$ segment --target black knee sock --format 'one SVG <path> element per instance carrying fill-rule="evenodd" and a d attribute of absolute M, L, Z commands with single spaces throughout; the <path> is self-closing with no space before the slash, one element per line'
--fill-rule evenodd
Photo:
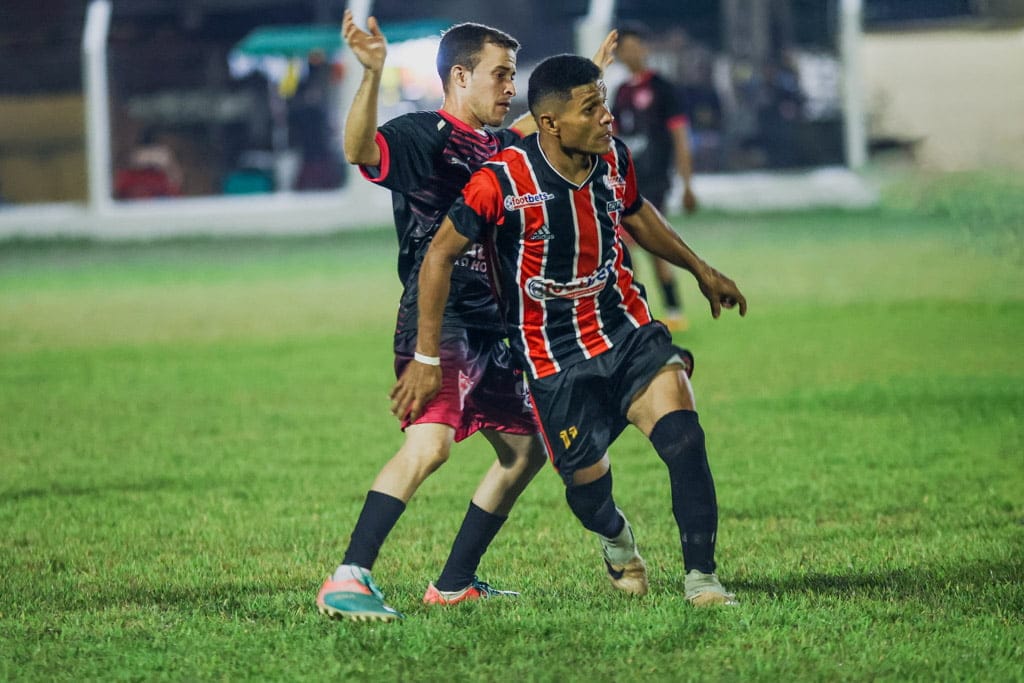
<path fill-rule="evenodd" d="M 650 440 L 669 469 L 674 515 L 679 528 L 685 567 L 687 571 L 695 568 L 708 574 L 715 570 L 714 552 L 718 521 L 718 511 L 714 484 L 707 459 L 704 433 L 699 424 L 696 411 L 680 410 L 665 415 L 657 423 L 651 433 Z"/>
<path fill-rule="evenodd" d="M 570 486 L 566 489 L 566 499 L 573 512 L 585 528 L 608 538 L 614 538 L 622 531 L 625 521 L 618 512 L 612 496 L 612 475 L 610 469 L 606 474 L 594 481 L 584 485 Z"/>
<path fill-rule="evenodd" d="M 677 292 L 677 288 L 675 280 L 667 282 L 660 282 L 662 291 L 665 308 L 674 311 L 681 311 L 682 309 L 680 298 Z"/>
<path fill-rule="evenodd" d="M 468 586 L 472 581 L 480 561 L 493 539 L 507 518 L 490 513 L 471 502 L 459 531 L 455 539 L 445 567 L 435 585 L 440 591 L 457 591 Z"/>
<path fill-rule="evenodd" d="M 407 504 L 398 499 L 386 494 L 371 490 L 368 493 L 343 560 L 343 564 L 355 564 L 369 570 L 377 558 L 381 546 L 405 509 Z"/>

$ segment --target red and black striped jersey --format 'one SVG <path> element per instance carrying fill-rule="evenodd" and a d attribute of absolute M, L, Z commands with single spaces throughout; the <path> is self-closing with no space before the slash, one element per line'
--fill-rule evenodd
<path fill-rule="evenodd" d="M 400 304 L 396 331 L 417 330 L 418 273 L 431 239 L 448 211 L 473 173 L 492 155 L 521 138 L 513 129 L 495 131 L 474 129 L 443 111 L 423 111 L 401 115 L 377 128 L 376 142 L 382 155 L 379 167 L 360 166 L 361 173 L 369 180 L 391 190 L 395 225 L 399 246 L 398 273 L 404 289 Z M 444 326 L 501 330 L 501 321 L 487 274 L 487 263 L 478 247 L 457 263 L 453 273 L 451 294 L 445 309 Z"/>
<path fill-rule="evenodd" d="M 643 289 L 634 279 L 629 254 L 617 232 L 623 217 L 639 210 L 642 204 L 628 147 L 617 138 L 610 153 L 594 157 L 591 172 L 584 182 L 577 186 L 558 173 L 545 158 L 535 134 L 496 155 L 473 176 L 449 214 L 459 232 L 471 240 L 483 242 L 492 262 L 492 276 L 509 331 L 510 341 L 522 367 L 534 378 L 544 377 L 605 352 L 624 339 L 634 329 L 653 320 Z"/>

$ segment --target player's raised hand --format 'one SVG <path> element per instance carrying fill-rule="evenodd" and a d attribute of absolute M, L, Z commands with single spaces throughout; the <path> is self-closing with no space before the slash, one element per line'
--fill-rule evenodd
<path fill-rule="evenodd" d="M 346 9 L 343 16 L 342 29 L 342 37 L 365 69 L 373 71 L 379 71 L 383 69 L 387 51 L 387 42 L 381 30 L 375 17 L 370 16 L 367 21 L 368 31 L 364 31 L 356 25 L 351 10 Z"/>
<path fill-rule="evenodd" d="M 612 29 L 606 36 L 592 60 L 603 72 L 605 68 L 614 62 L 618 41 L 618 33 L 617 29 Z"/>
<path fill-rule="evenodd" d="M 440 366 L 427 365 L 414 360 L 409 362 L 390 392 L 392 414 L 400 420 L 407 416 L 414 421 L 422 414 L 424 406 L 439 392 L 441 387 L 442 375 Z"/>
<path fill-rule="evenodd" d="M 730 309 L 738 305 L 740 315 L 744 317 L 747 307 L 746 300 L 734 281 L 709 266 L 708 271 L 699 281 L 699 286 L 702 293 L 710 302 L 712 315 L 716 320 L 720 315 L 722 308 Z"/>

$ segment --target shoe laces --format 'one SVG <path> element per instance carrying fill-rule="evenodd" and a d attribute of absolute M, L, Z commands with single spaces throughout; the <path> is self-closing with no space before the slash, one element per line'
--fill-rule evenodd
<path fill-rule="evenodd" d="M 494 589 L 488 583 L 478 580 L 477 576 L 473 575 L 469 588 L 475 588 L 482 594 L 486 596 L 490 596 L 498 592 Z"/>

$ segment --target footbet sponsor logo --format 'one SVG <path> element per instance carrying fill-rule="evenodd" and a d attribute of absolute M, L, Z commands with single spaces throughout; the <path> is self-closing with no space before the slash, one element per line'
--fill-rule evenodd
<path fill-rule="evenodd" d="M 518 210 L 527 207 L 542 204 L 548 200 L 554 199 L 554 195 L 546 192 L 530 193 L 521 195 L 511 196 L 505 196 L 503 203 L 505 210 L 510 211 Z"/>

